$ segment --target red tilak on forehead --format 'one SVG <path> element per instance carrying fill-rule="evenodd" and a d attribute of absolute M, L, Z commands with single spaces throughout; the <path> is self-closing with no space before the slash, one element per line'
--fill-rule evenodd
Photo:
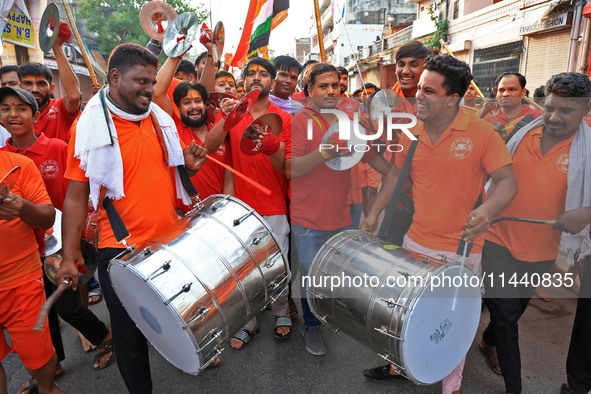
<path fill-rule="evenodd" d="M 254 64 L 249 67 L 248 71 L 266 71 L 265 68 L 260 65 L 256 64 Z"/>
<path fill-rule="evenodd" d="M 12 100 L 10 101 L 10 105 L 14 107 L 15 105 L 16 107 L 16 101 Z"/>

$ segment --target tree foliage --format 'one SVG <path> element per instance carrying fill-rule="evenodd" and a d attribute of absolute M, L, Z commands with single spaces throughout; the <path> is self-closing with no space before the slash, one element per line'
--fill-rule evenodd
<path fill-rule="evenodd" d="M 430 19 L 435 23 L 436 31 L 432 35 L 425 43 L 426 45 L 438 50 L 441 48 L 440 40 L 447 41 L 448 35 L 448 29 L 449 23 L 448 19 L 444 19 L 442 15 L 445 5 L 442 1 L 437 1 L 429 5 L 426 10 L 430 17 Z"/>
<path fill-rule="evenodd" d="M 78 3 L 79 8 L 76 17 L 87 21 L 87 30 L 95 35 L 93 39 L 98 45 L 101 53 L 107 56 L 118 45 L 124 43 L 136 43 L 144 46 L 149 39 L 141 27 L 139 17 L 141 7 L 148 1 L 132 0 L 83 0 Z M 194 12 L 200 21 L 205 21 L 209 15 L 209 11 L 200 6 L 196 8 L 189 5 L 190 0 L 164 0 L 174 8 L 179 15 L 185 12 Z"/>

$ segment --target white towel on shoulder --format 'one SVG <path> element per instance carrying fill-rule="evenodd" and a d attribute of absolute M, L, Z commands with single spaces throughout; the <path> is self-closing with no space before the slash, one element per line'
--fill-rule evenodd
<path fill-rule="evenodd" d="M 94 208 L 98 209 L 100 189 L 102 185 L 106 187 L 106 196 L 112 199 L 120 199 L 125 197 L 123 178 L 123 163 L 116 130 L 111 113 L 122 119 L 134 122 L 140 121 L 148 117 L 152 111 L 162 131 L 169 159 L 169 166 L 174 167 L 184 164 L 184 157 L 176 127 L 172 118 L 156 104 L 151 103 L 147 112 L 137 115 L 127 113 L 115 106 L 107 97 L 110 88 L 106 88 L 91 98 L 80 117 L 77 124 L 74 156 L 80 160 L 80 167 L 89 179 L 91 199 Z M 183 187 L 177 170 L 175 169 L 176 194 L 185 204 L 190 205 L 190 199 Z M 100 95 L 103 95 L 107 108 L 104 108 Z"/>
<path fill-rule="evenodd" d="M 569 166 L 567 176 L 567 190 L 565 204 L 565 212 L 571 210 L 586 207 L 591 207 L 591 130 L 586 123 L 582 121 L 570 147 L 569 156 Z M 586 256 L 591 254 L 591 239 L 589 235 L 591 226 L 588 224 L 582 231 L 574 235 L 564 232 L 562 232 L 559 250 L 566 254 L 569 265 L 573 265 L 578 255 L 578 263 Z M 523 127 L 515 134 L 507 144 L 511 156 L 513 156 L 519 144 L 527 133 L 536 127 L 543 126 L 543 116 L 541 116 Z"/>

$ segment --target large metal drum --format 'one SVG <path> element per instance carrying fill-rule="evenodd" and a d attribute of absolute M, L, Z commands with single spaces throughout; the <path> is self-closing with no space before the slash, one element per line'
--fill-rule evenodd
<path fill-rule="evenodd" d="M 122 258 L 111 260 L 109 274 L 115 291 L 129 315 L 153 346 L 171 363 L 187 373 L 197 374 L 221 353 L 223 344 L 237 332 L 260 310 L 275 299 L 285 289 L 290 277 L 287 260 L 271 228 L 252 208 L 236 198 L 225 195 L 212 195 L 175 224 Z"/>
<path fill-rule="evenodd" d="M 388 244 L 364 231 L 348 230 L 333 237 L 323 245 L 312 263 L 308 278 L 304 278 L 308 301 L 313 312 L 318 318 L 334 329 L 342 331 L 365 345 L 393 364 L 397 365 L 410 380 L 418 384 L 431 384 L 441 380 L 454 370 L 469 350 L 478 327 L 481 307 L 479 281 L 470 270 L 456 262 L 437 260 Z M 469 285 L 456 288 L 453 283 L 460 284 L 460 279 Z M 449 278 L 449 283 L 443 286 L 444 278 Z"/>

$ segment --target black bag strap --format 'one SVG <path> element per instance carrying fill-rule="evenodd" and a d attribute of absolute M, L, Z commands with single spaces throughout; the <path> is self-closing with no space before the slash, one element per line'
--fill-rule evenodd
<path fill-rule="evenodd" d="M 523 117 L 518 121 L 510 135 L 507 138 L 505 142 L 508 143 L 511 138 L 523 127 L 529 123 L 536 119 L 537 118 L 531 115 L 527 115 Z"/>
<path fill-rule="evenodd" d="M 378 233 L 378 237 L 387 241 L 388 234 L 394 214 L 399 202 L 402 191 L 402 189 L 410 171 L 411 162 L 418 144 L 418 136 L 416 136 L 417 139 L 412 141 L 408 153 L 406 157 L 394 190 L 393 194 L 387 207 L 386 213 L 384 217 Z"/>

